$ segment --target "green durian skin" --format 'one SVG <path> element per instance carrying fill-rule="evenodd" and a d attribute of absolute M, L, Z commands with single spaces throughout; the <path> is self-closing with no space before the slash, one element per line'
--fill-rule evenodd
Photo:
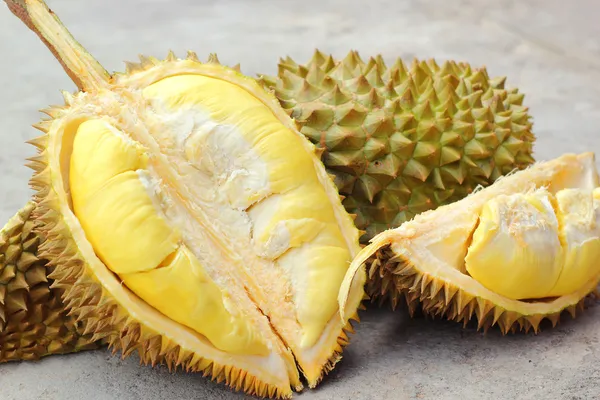
<path fill-rule="evenodd" d="M 301 131 L 322 151 L 322 160 L 337 185 L 347 211 L 357 216 L 355 222 L 358 228 L 365 231 L 360 241 L 365 243 L 380 232 L 397 227 L 417 214 L 463 198 L 480 186 L 485 187 L 512 171 L 525 168 L 534 162 L 532 155 L 535 138 L 527 106 L 523 106 L 524 95 L 516 89 L 505 89 L 505 77 L 489 78 L 486 68 L 473 68 L 467 63 L 445 61 L 440 65 L 434 60 L 425 61 L 414 59 L 410 65 L 399 58 L 388 68 L 380 54 L 364 62 L 356 51 L 352 51 L 341 61 L 318 51 L 305 66 L 288 57 L 279 61 L 277 76 L 262 76 L 258 79 L 268 89 L 273 91 L 282 105 L 296 121 Z"/>

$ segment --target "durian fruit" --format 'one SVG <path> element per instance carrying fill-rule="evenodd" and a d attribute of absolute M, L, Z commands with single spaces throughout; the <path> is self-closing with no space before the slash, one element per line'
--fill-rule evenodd
<path fill-rule="evenodd" d="M 485 67 L 473 68 L 467 63 L 447 61 L 440 65 L 434 60 L 414 60 L 410 65 L 399 58 L 388 68 L 380 54 L 364 62 L 356 51 L 351 51 L 345 58 L 338 60 L 317 50 L 309 62 L 303 66 L 289 57 L 280 60 L 277 76 L 261 76 L 259 80 L 276 94 L 282 105 L 299 124 L 302 132 L 323 152 L 322 160 L 329 172 L 335 175 L 335 181 L 340 193 L 346 197 L 343 204 L 350 213 L 358 215 L 355 221 L 358 228 L 367 232 L 360 239 L 364 244 L 384 230 L 397 227 L 417 214 L 460 199 L 472 192 L 478 186 L 486 186 L 515 169 L 522 169 L 533 163 L 532 148 L 535 139 L 527 107 L 523 106 L 524 95 L 516 89 L 505 89 L 505 77 L 490 78 Z"/>
<path fill-rule="evenodd" d="M 36 360 L 49 355 L 70 353 L 90 349 L 97 348 L 97 343 L 91 340 L 91 335 L 84 333 L 81 324 L 73 317 L 68 315 L 60 298 L 60 289 L 50 289 L 51 280 L 46 277 L 50 270 L 46 260 L 37 257 L 40 238 L 34 231 L 36 220 L 30 217 L 35 206 L 33 202 L 27 202 L 6 224 L 0 231 L 0 362 L 27 360 Z"/>
<path fill-rule="evenodd" d="M 33 141 L 40 154 L 30 159 L 39 230 L 45 239 L 39 251 L 55 269 L 50 276 L 63 292 L 64 305 L 95 341 L 101 339 L 126 356 L 137 350 L 142 363 L 199 372 L 233 388 L 260 396 L 287 398 L 306 383 L 313 388 L 340 358 L 365 290 L 360 282 L 351 288 L 350 305 L 338 312 L 338 293 L 345 272 L 359 249 L 359 231 L 342 205 L 335 186 L 318 157 L 316 147 L 300 133 L 275 98 L 254 80 L 217 63 L 201 63 L 193 53 L 180 60 L 171 53 L 164 61 L 142 56 L 139 64 L 128 64 L 127 73 L 110 74 L 80 45 L 41 0 L 5 0 L 12 11 L 45 42 L 80 90 L 73 95 L 65 93 L 65 105 L 45 110 L 51 118 L 36 126 L 45 133 Z"/>
<path fill-rule="evenodd" d="M 355 258 L 345 279 L 344 287 L 349 288 L 356 272 L 367 273 L 367 295 L 382 302 L 390 302 L 393 308 L 404 298 L 412 314 L 420 306 L 426 315 L 460 321 L 466 325 L 475 317 L 479 329 L 485 330 L 497 324 L 503 333 L 532 330 L 537 332 L 543 319 L 547 319 L 555 326 L 566 309 L 574 318 L 577 311 L 584 308 L 586 298 L 595 296 L 600 274 L 600 191 L 594 153 L 564 155 L 509 175 L 459 201 L 420 214 L 398 228 L 381 233 Z"/>

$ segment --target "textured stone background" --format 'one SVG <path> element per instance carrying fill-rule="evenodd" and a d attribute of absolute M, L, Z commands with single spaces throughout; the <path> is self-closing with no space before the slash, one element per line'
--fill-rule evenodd
<path fill-rule="evenodd" d="M 170 48 L 182 55 L 189 48 L 202 55 L 217 51 L 222 62 L 233 64 L 241 62 L 245 74 L 275 73 L 278 57 L 288 55 L 303 61 L 308 60 L 316 46 L 339 57 L 356 48 L 364 58 L 381 52 L 391 62 L 396 56 L 461 60 L 487 66 L 491 75 L 508 75 L 508 84 L 521 88 L 534 117 L 537 159 L 547 159 L 565 153 L 600 149 L 600 23 L 600 3 L 593 0 L 570 2 L 558 0 L 462 0 L 448 1 L 322 0 L 286 1 L 252 0 L 223 1 L 161 0 L 48 0 L 50 5 L 80 41 L 110 70 L 123 70 L 122 60 L 135 59 L 139 52 L 163 57 Z M 574 321 L 567 317 L 558 328 L 534 335 L 501 336 L 495 329 L 485 336 L 453 323 L 409 318 L 404 310 L 392 311 L 373 308 L 363 314 L 363 321 L 338 367 L 317 389 L 298 396 L 302 399 L 591 399 L 600 397 L 600 307 L 596 306 Z M 4 400 L 57 399 L 229 399 L 244 398 L 197 375 L 171 374 L 165 369 L 139 366 L 136 356 L 124 361 L 103 350 L 75 355 L 51 357 L 36 363 L 12 363 L 0 366 L 0 398 Z M 30 197 L 27 181 L 31 172 L 22 166 L 24 158 L 34 154 L 33 147 L 23 143 L 37 133 L 29 126 L 40 118 L 37 109 L 62 101 L 58 90 L 75 88 L 42 43 L 0 4 L 0 187 L 0 220 L 5 221 Z"/>

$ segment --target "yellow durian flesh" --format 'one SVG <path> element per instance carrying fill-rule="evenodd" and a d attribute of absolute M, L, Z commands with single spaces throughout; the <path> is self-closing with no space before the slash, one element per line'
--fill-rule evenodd
<path fill-rule="evenodd" d="M 111 271 L 115 272 L 127 287 L 162 313 L 202 334 L 220 350 L 244 354 L 267 355 L 269 351 L 256 329 L 248 325 L 235 307 L 230 313 L 224 305 L 225 295 L 208 275 L 205 269 L 185 245 L 181 233 L 171 227 L 162 213 L 160 205 L 156 206 L 145 184 L 151 180 L 140 146 L 127 143 L 125 138 L 103 120 L 90 119 L 79 125 L 73 144 L 70 168 L 70 185 L 73 209 L 96 252 Z"/>
<path fill-rule="evenodd" d="M 600 190 L 582 189 L 563 189 L 553 195 L 543 187 L 532 192 L 498 196 L 484 205 L 465 260 L 468 274 L 494 292 L 512 299 L 535 299 L 562 296 L 577 290 L 590 278 L 600 274 L 600 230 L 597 224 L 598 202 L 594 208 L 594 199 L 600 194 Z"/>
<path fill-rule="evenodd" d="M 564 258 L 562 270 L 559 278 L 548 296 L 560 296 L 571 292 L 576 288 L 581 287 L 592 276 L 596 275 L 600 269 L 600 188 L 596 188 L 592 192 L 572 189 L 565 189 L 557 193 L 558 211 L 561 222 L 561 237 L 564 243 Z"/>
<path fill-rule="evenodd" d="M 472 242 L 469 246 L 465 260 L 466 271 L 472 277 L 494 292 L 512 299 L 544 298 L 557 280 L 562 268 L 562 249 L 559 237 L 559 222 L 553 208 L 551 194 L 542 188 L 530 193 L 522 193 L 499 196 L 485 203 L 480 213 L 478 225 L 474 232 Z"/>
<path fill-rule="evenodd" d="M 365 247 L 351 264 L 342 287 L 348 286 L 360 273 L 368 275 L 367 294 L 378 301 L 389 300 L 395 308 L 401 298 L 406 300 L 412 312 L 418 306 L 428 313 L 467 323 L 472 318 L 476 318 L 483 329 L 498 324 L 504 332 L 520 329 L 538 329 L 541 319 L 548 318 L 554 325 L 562 311 L 567 310 L 574 314 L 587 295 L 593 294 L 600 279 L 600 269 L 593 259 L 597 257 L 597 231 L 595 218 L 599 181 L 593 152 L 578 155 L 567 154 L 510 175 L 460 201 L 423 213 L 396 229 L 389 230 L 375 237 L 369 246 Z"/>
<path fill-rule="evenodd" d="M 246 238 L 235 247 L 244 254 L 250 273 L 257 269 L 269 271 L 282 270 L 287 285 L 292 285 L 291 293 L 302 333 L 301 348 L 312 347 L 337 309 L 337 294 L 348 265 L 352 258 L 352 249 L 340 228 L 338 219 L 316 172 L 312 155 L 302 151 L 304 139 L 285 127 L 264 104 L 247 91 L 218 79 L 191 75 L 181 75 L 160 80 L 144 89 L 144 97 L 150 99 L 156 113 L 177 113 L 177 125 L 185 121 L 190 123 L 191 131 L 180 130 L 168 123 L 183 142 L 184 148 L 200 153 L 200 166 L 195 159 L 186 157 L 193 167 L 201 170 L 217 189 L 213 203 L 203 204 L 214 220 L 218 220 L 222 210 L 220 204 L 229 204 L 228 238 L 237 238 L 243 231 Z M 197 174 L 191 174 L 190 188 Z"/>

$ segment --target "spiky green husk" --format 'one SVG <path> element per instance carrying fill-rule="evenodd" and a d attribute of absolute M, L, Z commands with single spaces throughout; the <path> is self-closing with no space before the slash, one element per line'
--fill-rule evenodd
<path fill-rule="evenodd" d="M 280 61 L 277 77 L 262 76 L 259 80 L 276 94 L 282 105 L 300 125 L 302 133 L 323 150 L 322 160 L 330 173 L 334 174 L 340 193 L 346 197 L 343 203 L 349 213 L 358 214 L 355 222 L 358 228 L 367 232 L 360 240 L 365 242 L 384 230 L 397 227 L 417 214 L 460 199 L 472 192 L 479 185 L 486 186 L 515 169 L 521 169 L 533 163 L 532 146 L 535 139 L 527 108 L 522 105 L 524 95 L 516 89 L 505 89 L 505 77 L 490 79 L 485 68 L 473 68 L 468 64 L 449 61 L 439 66 L 434 60 L 424 61 L 414 60 L 409 67 L 400 58 L 388 69 L 381 56 L 371 57 L 366 64 L 354 50 L 341 61 L 318 51 L 307 65 L 299 65 L 289 57 Z"/>
<path fill-rule="evenodd" d="M 36 222 L 31 216 L 36 204 L 32 202 L 27 202 L 7 223 L 0 232 L 0 362 L 23 360 L 36 360 L 49 355 L 70 353 L 95 348 L 99 345 L 91 340 L 91 335 L 82 334 L 80 325 L 73 316 L 68 315 L 60 298 L 60 289 L 50 288 L 52 280 L 47 277 L 50 269 L 45 259 L 39 258 L 38 249 L 40 238 L 34 230 Z"/>

